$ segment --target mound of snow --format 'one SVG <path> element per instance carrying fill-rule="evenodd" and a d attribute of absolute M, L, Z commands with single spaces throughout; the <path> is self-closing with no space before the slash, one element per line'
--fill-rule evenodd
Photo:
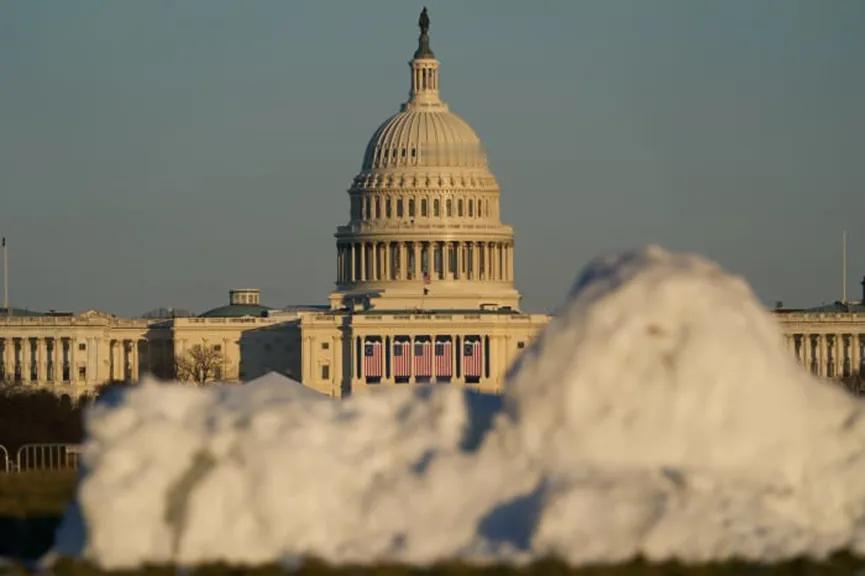
<path fill-rule="evenodd" d="M 314 555 L 336 562 L 399 561 L 423 564 L 444 558 L 513 561 L 554 554 L 574 563 L 613 562 L 641 554 L 657 559 L 709 560 L 736 556 L 765 561 L 802 554 L 820 556 L 840 548 L 865 551 L 865 486 L 859 480 L 865 470 L 865 433 L 861 404 L 834 387 L 815 380 L 798 368 L 782 346 L 777 327 L 743 282 L 701 258 L 650 248 L 592 264 L 580 277 L 560 313 L 515 368 L 503 398 L 477 396 L 448 386 L 400 389 L 333 402 L 272 375 L 246 386 L 213 390 L 149 384 L 128 391 L 118 402 L 93 408 L 88 417 L 85 466 L 76 506 L 68 513 L 57 539 L 59 553 L 80 553 L 107 568 L 132 567 L 143 563 L 260 562 Z"/>

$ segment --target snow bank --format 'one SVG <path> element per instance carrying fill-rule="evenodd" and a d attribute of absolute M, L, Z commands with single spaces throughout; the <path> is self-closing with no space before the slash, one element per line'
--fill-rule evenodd
<path fill-rule="evenodd" d="M 406 388 L 333 402 L 272 375 L 243 387 L 212 390 L 146 384 L 89 413 L 84 472 L 78 499 L 59 532 L 57 551 L 82 554 L 107 568 L 133 567 L 142 563 L 220 561 L 254 563 L 315 554 L 335 562 L 391 560 L 422 564 L 443 558 L 518 561 L 555 553 L 574 564 L 619 561 L 636 555 L 692 561 L 741 557 L 764 561 L 802 554 L 820 556 L 842 547 L 865 552 L 865 450 L 862 404 L 800 371 L 781 344 L 777 328 L 743 282 L 701 258 L 650 248 L 588 266 L 557 317 L 515 368 L 503 398 L 483 397 L 448 387 Z"/>

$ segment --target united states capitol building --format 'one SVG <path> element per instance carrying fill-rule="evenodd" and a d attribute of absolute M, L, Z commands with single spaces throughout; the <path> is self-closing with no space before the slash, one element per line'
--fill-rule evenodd
<path fill-rule="evenodd" d="M 350 219 L 336 230 L 336 286 L 324 307 L 272 309 L 262 305 L 258 289 L 230 290 L 229 304 L 195 317 L 124 318 L 93 310 L 76 315 L 10 310 L 0 318 L 0 379 L 76 396 L 113 381 L 135 382 L 147 374 L 164 379 L 175 378 L 177 363 L 196 345 L 218 352 L 219 364 L 211 379 L 242 381 L 276 370 L 328 395 L 342 396 L 363 388 L 431 382 L 447 382 L 488 391 L 499 391 L 507 369 L 549 319 L 547 315 L 521 312 L 520 295 L 514 284 L 514 238 L 512 228 L 501 221 L 500 190 L 477 133 L 440 98 L 439 86 L 440 65 L 430 47 L 426 11 L 421 15 L 419 45 L 410 63 L 410 93 L 407 101 L 375 131 L 364 152 L 361 171 L 353 179 L 348 190 Z"/>

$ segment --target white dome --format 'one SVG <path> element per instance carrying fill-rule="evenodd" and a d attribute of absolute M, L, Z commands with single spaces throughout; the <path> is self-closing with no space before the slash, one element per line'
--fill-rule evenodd
<path fill-rule="evenodd" d="M 457 115 L 442 107 L 436 110 L 404 110 L 388 118 L 376 131 L 368 143 L 364 157 L 363 170 L 411 167 L 470 167 L 485 168 L 487 164 L 486 156 L 480 139 L 470 125 Z"/>

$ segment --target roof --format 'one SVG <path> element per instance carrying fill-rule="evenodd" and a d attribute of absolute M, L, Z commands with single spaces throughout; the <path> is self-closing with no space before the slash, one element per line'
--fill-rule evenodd
<path fill-rule="evenodd" d="M 209 317 L 213 318 L 224 317 L 242 317 L 246 316 L 263 317 L 267 315 L 271 308 L 262 305 L 250 304 L 233 304 L 219 307 L 209 310 L 199 315 L 199 317 Z"/>
<path fill-rule="evenodd" d="M 43 316 L 44 314 L 40 312 L 24 309 L 17 308 L 11 307 L 11 316 L 28 316 L 32 317 L 37 316 Z M 0 316 L 4 316 L 9 315 L 7 309 L 3 307 L 0 307 Z"/>
<path fill-rule="evenodd" d="M 785 308 L 775 310 L 776 313 L 836 313 L 840 314 L 849 313 L 865 313 L 865 303 L 861 302 L 848 302 L 844 303 L 837 301 L 830 304 L 824 304 L 819 306 L 808 308 L 789 309 Z"/>

